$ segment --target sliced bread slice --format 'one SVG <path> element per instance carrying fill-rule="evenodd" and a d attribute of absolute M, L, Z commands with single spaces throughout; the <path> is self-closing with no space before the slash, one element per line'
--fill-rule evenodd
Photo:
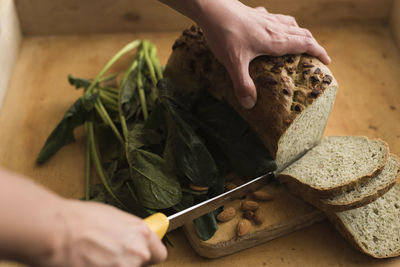
<path fill-rule="evenodd" d="M 355 189 L 334 197 L 325 199 L 320 199 L 316 206 L 323 210 L 329 210 L 333 212 L 337 212 L 346 210 L 353 209 L 366 205 L 374 201 L 381 196 L 391 189 L 396 182 L 399 177 L 400 173 L 400 159 L 395 154 L 391 154 L 386 164 L 381 173 L 377 175 L 373 178 L 367 182 L 361 185 Z"/>
<path fill-rule="evenodd" d="M 370 139 L 360 136 L 331 136 L 326 138 L 318 145 L 313 148 L 295 162 L 286 168 L 277 176 L 279 180 L 287 184 L 289 188 L 293 188 L 307 199 L 318 198 L 326 198 L 336 196 L 346 191 L 354 189 L 361 184 L 366 182 L 377 174 L 381 172 L 387 161 L 389 153 L 388 145 L 384 141 L 377 139 Z"/>
<path fill-rule="evenodd" d="M 338 230 L 350 243 L 363 252 L 375 258 L 385 258 L 399 256 L 400 252 L 400 185 L 396 184 L 384 195 L 368 205 L 354 209 L 337 213 L 328 214 L 329 219 L 332 221 Z"/>

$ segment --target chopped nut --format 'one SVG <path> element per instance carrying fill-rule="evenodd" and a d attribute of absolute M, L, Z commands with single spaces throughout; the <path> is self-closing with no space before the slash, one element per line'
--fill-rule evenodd
<path fill-rule="evenodd" d="M 309 75 L 310 71 L 308 68 L 306 71 L 305 69 L 302 73 L 303 80 L 304 79 L 306 79 L 308 73 Z"/>
<path fill-rule="evenodd" d="M 238 223 L 236 230 L 238 238 L 239 237 L 241 237 L 247 234 L 249 231 L 251 227 L 251 222 L 249 220 L 245 219 L 241 219 Z"/>
<path fill-rule="evenodd" d="M 293 63 L 294 61 L 294 56 L 292 55 L 289 56 L 288 55 L 286 61 L 289 63 Z"/>
<path fill-rule="evenodd" d="M 288 95 L 290 95 L 290 89 L 289 88 L 285 88 L 282 90 L 283 94 Z"/>
<path fill-rule="evenodd" d="M 209 187 L 204 186 L 200 186 L 192 184 L 190 184 L 189 187 L 191 190 L 198 191 L 204 191 L 208 190 Z"/>
<path fill-rule="evenodd" d="M 241 205 L 241 209 L 242 211 L 246 211 L 248 210 L 253 211 L 257 209 L 258 209 L 259 205 L 257 202 L 248 200 L 244 200 L 246 201 L 243 201 Z"/>
<path fill-rule="evenodd" d="M 243 213 L 243 218 L 250 220 L 254 220 L 253 219 L 255 213 L 252 211 L 248 210 Z"/>
<path fill-rule="evenodd" d="M 320 68 L 316 68 L 314 72 L 314 74 L 320 74 L 322 72 Z"/>
<path fill-rule="evenodd" d="M 282 69 L 280 68 L 276 68 L 275 66 L 269 70 L 272 71 L 270 72 L 277 73 L 278 74 L 282 72 Z"/>
<path fill-rule="evenodd" d="M 220 222 L 225 222 L 229 221 L 235 217 L 236 215 L 236 210 L 232 207 L 231 207 L 224 209 L 222 212 L 217 215 L 217 220 Z"/>
<path fill-rule="evenodd" d="M 260 75 L 262 76 L 258 76 L 255 80 L 255 83 L 260 86 L 263 87 L 268 88 L 270 87 L 278 84 L 278 81 L 274 79 L 275 78 L 270 75 Z"/>
<path fill-rule="evenodd" d="M 273 197 L 270 193 L 263 191 L 256 191 L 252 193 L 252 196 L 257 200 L 265 201 L 272 200 L 273 198 Z"/>
<path fill-rule="evenodd" d="M 297 104 L 296 104 L 294 108 L 295 111 L 300 112 L 302 111 L 302 109 L 301 105 Z"/>
<path fill-rule="evenodd" d="M 328 75 L 324 75 L 326 76 L 324 77 L 322 82 L 325 83 L 327 83 L 329 85 L 332 81 L 333 77 L 332 79 L 332 76 Z"/>
<path fill-rule="evenodd" d="M 306 62 L 304 64 L 303 62 L 303 66 L 302 64 L 303 68 L 310 68 L 314 67 L 314 65 L 310 63 Z"/>
<path fill-rule="evenodd" d="M 225 185 L 225 191 L 229 191 L 237 187 L 237 185 L 231 182 L 226 182 Z"/>
<path fill-rule="evenodd" d="M 314 89 L 314 90 L 311 91 L 310 95 L 315 98 L 319 96 L 317 95 L 319 95 L 321 91 L 319 90 Z"/>
<path fill-rule="evenodd" d="M 312 83 L 316 83 L 320 81 L 319 80 L 318 76 L 314 75 L 313 74 L 310 78 Z"/>

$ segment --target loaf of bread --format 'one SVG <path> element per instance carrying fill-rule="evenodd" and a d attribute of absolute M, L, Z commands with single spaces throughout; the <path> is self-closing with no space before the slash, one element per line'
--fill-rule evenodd
<path fill-rule="evenodd" d="M 185 30 L 172 47 L 173 51 L 166 66 L 165 75 L 173 80 L 176 86 L 182 89 L 185 93 L 194 92 L 202 88 L 207 88 L 213 96 L 222 101 L 226 101 L 244 118 L 260 137 L 271 156 L 275 160 L 280 171 L 320 142 L 337 92 L 337 82 L 327 67 L 316 58 L 306 55 L 291 55 L 280 57 L 272 57 L 264 56 L 254 59 L 249 66 L 250 75 L 255 83 L 257 90 L 258 99 L 254 108 L 247 110 L 241 107 L 234 94 L 232 82 L 226 70 L 216 59 L 209 49 L 202 32 L 198 27 L 193 26 L 189 29 Z"/>

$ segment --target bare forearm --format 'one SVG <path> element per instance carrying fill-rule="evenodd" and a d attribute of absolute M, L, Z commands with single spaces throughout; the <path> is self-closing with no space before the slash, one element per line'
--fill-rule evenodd
<path fill-rule="evenodd" d="M 228 5 L 233 5 L 242 4 L 236 0 L 217 0 L 219 1 L 211 0 L 161 0 L 159 1 L 169 6 L 177 11 L 182 14 L 188 17 L 194 21 L 201 26 L 212 21 L 214 16 L 220 17 L 222 13 L 229 13 L 229 9 L 224 7 Z"/>
<path fill-rule="evenodd" d="M 29 264 L 35 264 L 34 260 L 55 257 L 54 252 L 57 246 L 62 244 L 63 221 L 60 211 L 62 201 L 60 197 L 37 185 L 32 181 L 24 178 L 16 174 L 0 169 L 0 214 L 2 214 L 0 222 L 0 257 L 15 260 L 22 261 Z"/>

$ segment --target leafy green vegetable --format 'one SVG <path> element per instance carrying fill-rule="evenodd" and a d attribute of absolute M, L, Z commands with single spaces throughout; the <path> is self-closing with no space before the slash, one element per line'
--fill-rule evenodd
<path fill-rule="evenodd" d="M 254 177 L 276 168 L 260 140 L 249 127 L 247 123 L 226 104 L 219 102 L 203 91 L 196 94 L 174 96 L 175 89 L 172 80 L 163 78 L 162 68 L 159 64 L 156 47 L 148 41 L 137 40 L 128 44 L 113 56 L 94 79 L 83 79 L 69 75 L 67 81 L 77 89 L 83 88 L 83 96 L 76 101 L 65 114 L 63 119 L 50 135 L 37 159 L 38 164 L 43 163 L 63 146 L 74 141 L 73 131 L 78 125 L 85 123 L 87 142 L 85 180 L 86 190 L 85 199 L 107 203 L 142 217 L 160 211 L 168 214 L 173 211 L 179 211 L 224 192 L 226 173 L 233 172 L 245 178 Z M 221 208 L 194 220 L 196 231 L 201 239 L 208 240 L 218 228 L 216 217 Z M 124 72 L 105 76 L 110 67 L 123 56 L 134 49 L 138 51 Z M 190 184 L 207 186 L 208 190 L 198 192 L 190 189 Z M 101 184 L 92 184 L 92 168 L 96 171 Z"/>
<path fill-rule="evenodd" d="M 104 203 L 112 205 L 124 210 L 128 212 L 131 212 L 138 216 L 142 217 L 142 218 L 147 216 L 150 214 L 136 201 L 134 201 L 136 196 L 131 194 L 135 194 L 129 189 L 133 186 L 129 175 L 129 169 L 121 169 L 114 173 L 113 173 L 110 179 L 110 186 L 115 193 L 116 191 L 116 195 L 125 206 L 121 206 L 119 202 L 115 201 L 115 200 L 109 193 L 106 189 L 103 184 L 98 184 L 92 185 L 90 197 L 90 200 Z"/>
<path fill-rule="evenodd" d="M 88 79 L 86 79 L 74 77 L 70 74 L 68 76 L 68 81 L 71 85 L 75 86 L 76 89 L 79 89 L 84 88 L 84 89 L 88 88 L 91 83 L 92 82 Z"/>
<path fill-rule="evenodd" d="M 203 91 L 198 94 L 196 107 L 194 112 L 199 121 L 198 122 L 202 135 L 212 143 L 220 148 L 228 158 L 233 172 L 242 177 L 253 178 L 276 169 L 276 164 L 271 158 L 268 152 L 259 138 L 249 127 L 247 123 L 225 103 L 220 102 L 211 97 L 208 93 Z"/>
<path fill-rule="evenodd" d="M 174 155 L 176 169 L 178 170 L 180 174 L 190 180 L 193 184 L 203 186 L 211 186 L 216 183 L 220 176 L 219 172 L 213 158 L 204 143 L 189 124 L 184 120 L 177 104 L 171 97 L 164 93 L 167 88 L 160 88 L 160 100 L 164 109 L 168 127 L 168 132 L 167 143 L 172 142 L 167 146 L 168 149 L 173 149 L 169 153 Z"/>
<path fill-rule="evenodd" d="M 141 204 L 147 208 L 156 209 L 164 209 L 169 208 L 177 204 L 181 199 L 182 194 L 180 184 L 173 175 L 164 170 L 164 160 L 156 154 L 147 151 L 143 149 L 149 140 L 146 135 L 142 133 L 138 133 L 137 129 L 133 129 L 129 134 L 128 141 L 126 147 L 127 155 L 127 159 L 131 169 L 131 174 L 136 193 Z"/>
<path fill-rule="evenodd" d="M 130 120 L 133 116 L 138 110 L 139 105 L 140 107 L 140 102 L 138 98 L 137 97 L 138 92 L 137 91 L 137 68 L 136 68 L 130 72 L 127 76 L 121 87 L 119 103 L 121 107 L 122 115 L 127 119 L 125 120 Z"/>
<path fill-rule="evenodd" d="M 41 164 L 45 162 L 53 155 L 62 147 L 66 145 L 75 141 L 74 134 L 74 129 L 85 122 L 89 115 L 89 112 L 83 107 L 82 102 L 82 98 L 79 98 L 67 111 L 61 121 L 57 126 L 52 132 L 46 141 L 44 145 L 37 158 L 36 163 Z"/>

